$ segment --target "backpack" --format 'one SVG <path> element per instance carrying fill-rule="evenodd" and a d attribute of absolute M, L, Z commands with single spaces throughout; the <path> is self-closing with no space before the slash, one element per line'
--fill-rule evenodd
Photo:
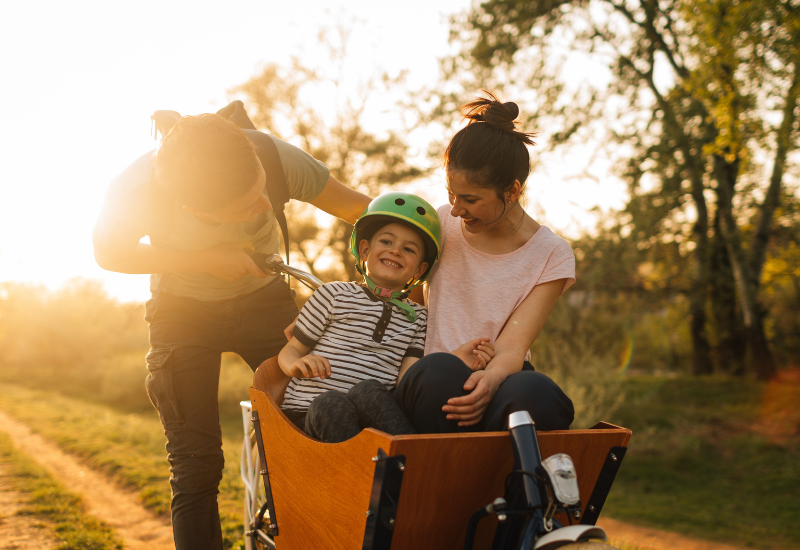
<path fill-rule="evenodd" d="M 254 145 L 259 159 L 266 174 L 266 191 L 282 234 L 284 241 L 287 265 L 289 262 L 289 233 L 285 213 L 285 206 L 290 200 L 289 190 L 279 155 L 276 147 L 269 135 L 256 130 L 255 126 L 245 111 L 242 101 L 236 100 L 215 113 L 220 115 L 242 128 L 248 138 Z M 156 139 L 160 131 L 163 138 L 181 117 L 176 111 L 164 110 L 159 110 L 154 112 L 151 118 Z"/>

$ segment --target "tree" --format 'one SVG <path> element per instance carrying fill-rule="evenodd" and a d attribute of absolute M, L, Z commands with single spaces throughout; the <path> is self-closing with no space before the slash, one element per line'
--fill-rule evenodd
<path fill-rule="evenodd" d="M 424 175 L 425 169 L 409 164 L 410 149 L 399 131 L 389 131 L 380 134 L 365 127 L 366 114 L 379 101 L 384 101 L 403 86 L 404 75 L 374 74 L 355 83 L 347 61 L 347 42 L 350 31 L 340 23 L 333 31 L 322 31 L 320 41 L 328 55 L 315 67 L 306 66 L 295 58 L 287 68 L 272 63 L 232 92 L 243 97 L 245 104 L 253 108 L 252 119 L 258 127 L 296 144 L 326 165 L 336 179 L 373 197 L 387 186 L 412 180 Z M 323 278 L 354 280 L 357 276 L 348 243 L 353 227 L 337 219 L 327 228 L 320 227 L 314 212 L 290 202 L 292 242 L 312 273 Z"/>
<path fill-rule="evenodd" d="M 748 1 L 734 0 L 547 0 L 533 3 L 516 0 L 488 0 L 453 20 L 453 39 L 461 45 L 461 53 L 443 64 L 451 81 L 470 75 L 530 98 L 539 109 L 538 122 L 548 121 L 550 149 L 601 139 L 618 161 L 618 172 L 628 180 L 631 198 L 624 212 L 631 220 L 623 229 L 639 237 L 647 249 L 655 241 L 685 235 L 686 223 L 691 223 L 690 238 L 684 248 L 692 254 L 693 276 L 689 293 L 694 373 L 712 371 L 707 314 L 709 302 L 717 324 L 726 323 L 728 334 L 737 329 L 721 305 L 731 300 L 726 288 L 736 288 L 737 306 L 745 327 L 749 368 L 764 380 L 776 371 L 763 326 L 765 311 L 759 301 L 761 275 L 784 183 L 785 166 L 790 153 L 797 148 L 798 74 L 800 67 L 800 8 L 787 0 Z M 570 84 L 560 69 L 578 54 L 607 70 L 607 83 Z M 770 164 L 770 178 L 761 177 Z"/>

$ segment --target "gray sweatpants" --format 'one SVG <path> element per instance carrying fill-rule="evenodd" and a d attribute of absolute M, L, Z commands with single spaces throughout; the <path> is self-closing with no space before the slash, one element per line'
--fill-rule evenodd
<path fill-rule="evenodd" d="M 330 390 L 320 395 L 313 400 L 307 412 L 293 411 L 284 411 L 289 418 L 310 436 L 328 443 L 336 443 L 350 439 L 366 428 L 373 428 L 394 435 L 415 434 L 414 428 L 405 416 L 389 391 L 378 380 L 365 380 L 353 386 L 347 394 L 334 390 Z"/>

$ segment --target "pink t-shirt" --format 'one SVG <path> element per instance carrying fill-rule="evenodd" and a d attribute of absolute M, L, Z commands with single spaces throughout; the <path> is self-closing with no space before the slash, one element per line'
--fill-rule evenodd
<path fill-rule="evenodd" d="M 426 338 L 425 354 L 451 351 L 469 340 L 480 337 L 488 337 L 494 342 L 512 314 L 536 285 L 565 278 L 562 293 L 575 282 L 575 260 L 570 244 L 543 225 L 522 247 L 508 254 L 492 255 L 474 249 L 463 236 L 460 218 L 451 216 L 451 205 L 444 205 L 437 210 L 442 224 L 443 251 L 426 291 L 426 302 L 428 309 L 428 326 Z"/>

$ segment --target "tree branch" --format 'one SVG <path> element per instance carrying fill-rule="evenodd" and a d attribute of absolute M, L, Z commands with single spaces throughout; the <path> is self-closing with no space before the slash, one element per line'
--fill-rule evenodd
<path fill-rule="evenodd" d="M 783 111 L 783 119 L 777 133 L 775 158 L 769 186 L 765 197 L 760 209 L 760 216 L 750 246 L 749 271 L 754 283 L 758 289 L 765 260 L 767 246 L 771 231 L 774 214 L 779 204 L 786 159 L 792 147 L 793 143 L 791 136 L 796 121 L 795 112 L 800 94 L 800 53 L 793 62 L 794 67 L 792 83 L 787 93 Z"/>

